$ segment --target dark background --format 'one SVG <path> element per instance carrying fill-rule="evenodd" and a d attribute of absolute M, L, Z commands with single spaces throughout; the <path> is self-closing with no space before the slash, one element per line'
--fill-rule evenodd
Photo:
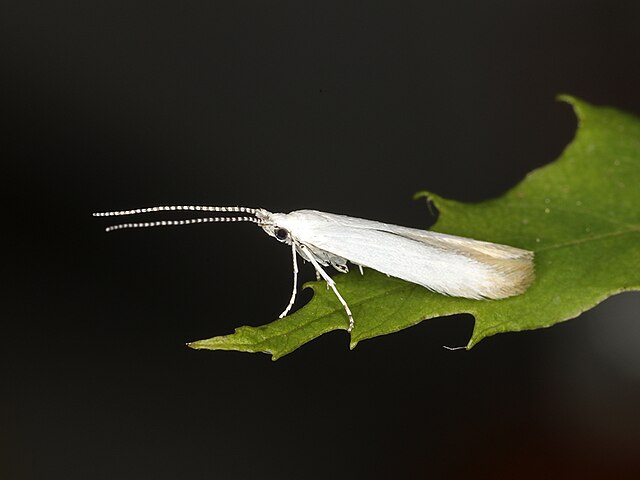
<path fill-rule="evenodd" d="M 613 298 L 575 320 L 545 330 L 491 337 L 469 352 L 448 352 L 440 346 L 466 344 L 474 324 L 470 315 L 436 319 L 397 334 L 366 341 L 350 352 L 345 332 L 331 332 L 275 363 L 263 354 L 191 351 L 184 342 L 232 332 L 236 326 L 266 324 L 280 312 L 290 295 L 290 252 L 253 225 L 223 225 L 104 234 L 106 222 L 91 218 L 91 211 L 168 204 L 248 205 L 281 211 L 310 208 L 425 228 L 434 221 L 423 202 L 412 202 L 411 195 L 422 188 L 468 202 L 499 196 L 531 170 L 554 160 L 573 136 L 576 121 L 570 108 L 553 100 L 560 91 L 640 114 L 640 1 L 283 2 L 279 1 L 180 2 L 4 0 L 0 8 L 2 151 L 4 270 L 0 403 L 0 479 L 341 478 L 572 478 L 638 477 L 640 473 L 640 334 L 637 293 Z M 302 279 L 314 278 L 307 264 Z"/>

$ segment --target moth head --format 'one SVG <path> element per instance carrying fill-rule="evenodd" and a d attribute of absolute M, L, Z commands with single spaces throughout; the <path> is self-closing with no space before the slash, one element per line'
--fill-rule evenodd
<path fill-rule="evenodd" d="M 273 213 L 260 209 L 256 212 L 256 216 L 259 220 L 259 224 L 267 234 L 279 241 L 286 244 L 291 244 L 292 238 L 287 214 L 277 213 Z"/>

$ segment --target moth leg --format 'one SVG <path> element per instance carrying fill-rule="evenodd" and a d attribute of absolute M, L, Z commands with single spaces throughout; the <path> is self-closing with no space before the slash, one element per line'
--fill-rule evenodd
<path fill-rule="evenodd" d="M 344 308 L 348 316 L 349 320 L 349 326 L 347 330 L 350 333 L 353 329 L 354 325 L 354 321 L 352 313 L 348 305 L 342 296 L 341 296 L 336 287 L 335 282 L 321 267 L 316 260 L 311 252 L 307 252 L 307 255 L 310 261 L 313 265 L 316 270 L 316 273 L 320 275 L 326 282 L 327 286 L 332 289 L 334 293 Z M 306 251 L 307 250 L 306 246 L 301 244 L 300 248 Z"/>
<path fill-rule="evenodd" d="M 363 269 L 362 265 L 358 265 L 359 270 L 361 275 L 364 275 Z"/>
<path fill-rule="evenodd" d="M 291 309 L 295 301 L 296 296 L 297 292 L 297 280 L 298 270 L 297 259 L 296 246 L 292 241 L 292 249 L 293 271 L 293 289 L 291 297 L 289 302 L 287 306 L 283 312 L 279 315 L 279 319 L 285 317 Z"/>
<path fill-rule="evenodd" d="M 338 264 L 334 264 L 333 266 L 338 272 L 343 273 L 348 273 L 349 271 L 348 267 L 345 263 L 345 265 Z"/>
<path fill-rule="evenodd" d="M 319 281 L 323 280 L 323 278 L 317 270 L 315 270 L 316 280 Z M 326 289 L 328 290 L 330 288 L 328 283 L 326 283 Z"/>

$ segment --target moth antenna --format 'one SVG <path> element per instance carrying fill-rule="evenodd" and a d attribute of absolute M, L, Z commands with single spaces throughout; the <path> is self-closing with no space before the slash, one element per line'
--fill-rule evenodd
<path fill-rule="evenodd" d="M 246 213 L 251 215 L 255 215 L 258 209 L 238 206 L 230 206 L 226 207 L 222 206 L 205 206 L 183 205 L 176 205 L 172 206 L 158 206 L 126 210 L 102 212 L 93 213 L 93 216 L 98 217 L 122 216 L 149 213 L 164 211 L 208 211 L 230 213 Z"/>
<path fill-rule="evenodd" d="M 257 224 L 262 222 L 258 219 L 253 217 L 243 216 L 239 216 L 237 217 L 209 217 L 180 220 L 170 220 L 147 222 L 119 224 L 107 227 L 104 231 L 109 232 L 116 230 L 139 228 L 146 228 L 166 226 L 179 226 L 202 223 L 249 222 Z"/>

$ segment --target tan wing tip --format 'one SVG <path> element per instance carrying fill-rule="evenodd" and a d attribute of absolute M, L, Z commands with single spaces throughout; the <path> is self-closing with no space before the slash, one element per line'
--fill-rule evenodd
<path fill-rule="evenodd" d="M 497 259 L 491 262 L 495 270 L 496 274 L 492 282 L 493 287 L 486 295 L 487 298 L 496 299 L 506 298 L 519 295 L 525 292 L 531 285 L 535 279 L 534 253 L 526 250 L 522 250 L 522 255 L 517 258 L 501 259 Z"/>

